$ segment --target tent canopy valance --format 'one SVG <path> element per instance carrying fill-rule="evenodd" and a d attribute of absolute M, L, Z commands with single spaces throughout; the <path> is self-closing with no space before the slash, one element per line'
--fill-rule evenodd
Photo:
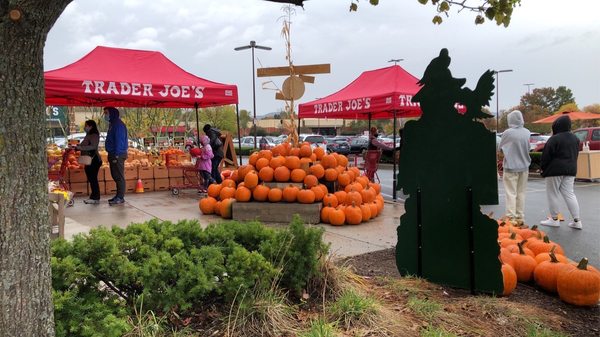
<path fill-rule="evenodd" d="M 323 118 L 358 119 L 393 119 L 394 113 L 398 117 L 417 117 L 421 115 L 420 104 L 412 102 L 412 97 L 421 89 L 417 83 L 419 80 L 398 65 L 364 72 L 352 82 L 337 92 L 323 98 L 298 105 L 299 118 Z"/>
<path fill-rule="evenodd" d="M 175 108 L 206 107 L 234 104 L 238 103 L 237 86 L 214 82 L 196 76 L 179 67 L 160 52 L 106 47 L 98 46 L 78 61 L 59 69 L 44 72 L 46 101 L 46 105 L 69 106 L 164 107 Z"/>

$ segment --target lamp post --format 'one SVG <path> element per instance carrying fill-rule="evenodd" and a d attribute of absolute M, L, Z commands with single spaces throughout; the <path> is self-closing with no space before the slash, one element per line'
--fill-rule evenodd
<path fill-rule="evenodd" d="M 496 132 L 500 131 L 499 130 L 499 73 L 510 72 L 514 71 L 511 69 L 505 69 L 503 70 L 494 71 L 494 73 L 496 76 L 496 112 L 497 128 Z"/>
<path fill-rule="evenodd" d="M 526 83 L 522 85 L 527 86 L 527 93 L 530 94 L 530 86 L 534 85 L 534 83 Z"/>
<path fill-rule="evenodd" d="M 405 59 L 391 59 L 387 62 L 394 62 L 394 65 L 397 65 L 397 63 L 402 61 Z"/>
<path fill-rule="evenodd" d="M 255 41 L 250 41 L 250 45 L 242 46 L 234 48 L 235 51 L 239 51 L 247 49 L 252 49 L 252 67 L 253 101 L 253 113 L 254 145 L 254 149 L 258 148 L 257 147 L 257 138 L 256 115 L 256 108 L 255 85 L 255 64 L 254 49 L 271 50 L 272 48 L 270 47 L 257 45 Z"/>

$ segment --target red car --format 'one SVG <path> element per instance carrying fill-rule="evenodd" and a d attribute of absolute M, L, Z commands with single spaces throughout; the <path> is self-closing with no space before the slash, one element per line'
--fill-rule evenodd
<path fill-rule="evenodd" d="M 577 137 L 580 141 L 579 149 L 582 150 L 583 144 L 585 142 L 589 142 L 589 146 L 590 150 L 600 150 L 600 127 L 590 127 L 588 128 L 581 128 L 574 131 L 573 132 Z"/>

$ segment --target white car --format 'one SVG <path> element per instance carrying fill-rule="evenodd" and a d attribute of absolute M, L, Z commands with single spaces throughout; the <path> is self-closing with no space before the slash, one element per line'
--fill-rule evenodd
<path fill-rule="evenodd" d="M 306 135 L 308 134 L 300 134 L 299 137 L 299 143 L 306 142 L 310 143 L 312 148 L 320 147 L 321 148 L 326 152 L 327 152 L 327 142 L 324 137 L 325 136 L 313 134 Z"/>

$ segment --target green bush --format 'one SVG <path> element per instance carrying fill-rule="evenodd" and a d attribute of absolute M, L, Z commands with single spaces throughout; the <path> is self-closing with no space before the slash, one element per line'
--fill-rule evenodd
<path fill-rule="evenodd" d="M 531 163 L 529 169 L 531 171 L 536 171 L 541 169 L 541 160 L 542 152 L 530 152 Z"/>
<path fill-rule="evenodd" d="M 143 298 L 144 308 L 158 314 L 172 312 L 182 315 L 190 314 L 208 304 L 216 303 L 229 304 L 239 294 L 246 296 L 270 288 L 275 284 L 298 295 L 312 276 L 317 275 L 319 259 L 326 254 L 328 247 L 322 243 L 323 229 L 305 227 L 297 216 L 285 230 L 271 229 L 257 222 L 241 223 L 233 221 L 210 225 L 204 231 L 196 221 L 181 221 L 175 224 L 167 221 L 152 220 L 142 224 L 132 224 L 125 228 L 96 228 L 88 234 L 75 236 L 72 242 L 57 240 L 52 243 L 52 269 L 57 331 L 59 336 L 116 336 L 125 331 L 127 314 L 132 313 L 138 299 Z"/>

